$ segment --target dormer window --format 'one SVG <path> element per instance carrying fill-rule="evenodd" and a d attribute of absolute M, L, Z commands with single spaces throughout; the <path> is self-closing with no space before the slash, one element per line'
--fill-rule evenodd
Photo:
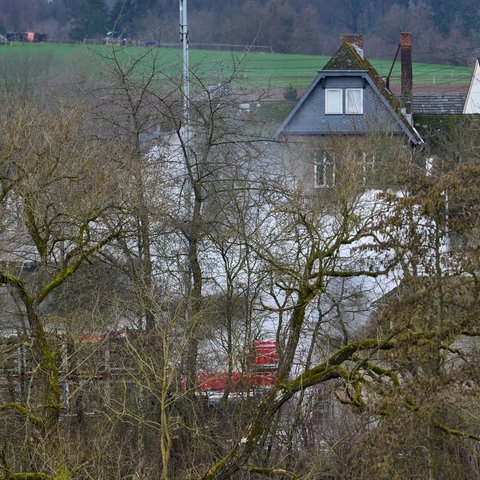
<path fill-rule="evenodd" d="M 340 88 L 327 88 L 325 91 L 325 114 L 332 114 L 340 115 L 344 113 L 350 115 L 358 115 L 363 114 L 363 88 L 348 88 L 344 90 Z"/>
<path fill-rule="evenodd" d="M 345 114 L 363 114 L 363 89 L 359 88 L 350 88 L 345 90 Z"/>
<path fill-rule="evenodd" d="M 342 89 L 325 89 L 325 114 L 343 114 L 343 94 Z"/>

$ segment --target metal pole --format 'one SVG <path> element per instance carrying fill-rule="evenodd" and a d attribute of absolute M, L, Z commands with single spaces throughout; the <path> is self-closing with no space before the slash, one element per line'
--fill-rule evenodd
<path fill-rule="evenodd" d="M 187 0 L 179 0 L 180 18 L 180 38 L 183 48 L 183 125 L 180 134 L 180 142 L 182 145 L 184 157 L 184 172 L 182 198 L 186 225 L 187 229 L 191 228 L 192 220 L 192 192 L 193 188 L 192 179 L 192 164 L 190 156 L 191 152 L 190 113 L 189 59 L 188 43 L 189 41 L 188 35 Z M 189 232 L 185 237 L 185 259 L 184 270 L 185 288 L 185 319 L 188 326 L 190 323 L 192 303 L 191 299 L 192 287 L 192 274 L 191 263 L 192 245 Z M 191 338 L 187 337 L 187 351 L 184 360 L 185 363 L 184 368 L 186 391 L 192 388 L 196 383 L 191 374 L 192 357 L 191 352 L 196 344 L 196 338 Z M 193 365 L 196 365 L 196 355 L 193 361 Z M 187 332 L 191 329 L 188 327 Z"/>
<path fill-rule="evenodd" d="M 188 50 L 189 46 L 188 31 L 187 2 L 187 0 L 179 0 L 180 16 L 180 39 L 183 45 L 183 79 L 184 109 L 184 120 L 188 126 L 189 114 L 189 54 Z"/>
<path fill-rule="evenodd" d="M 184 146 L 185 164 L 184 204 L 187 221 L 190 217 L 191 203 L 191 186 L 189 166 L 190 136 L 190 108 L 189 99 L 190 95 L 189 74 L 189 49 L 187 5 L 187 0 L 179 0 L 180 26 L 180 38 L 183 48 L 183 121 L 182 138 Z"/>

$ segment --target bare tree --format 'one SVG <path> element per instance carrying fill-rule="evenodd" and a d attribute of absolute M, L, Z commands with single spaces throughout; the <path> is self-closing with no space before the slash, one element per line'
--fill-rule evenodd
<path fill-rule="evenodd" d="M 82 263 L 106 247 L 121 231 L 118 196 L 111 193 L 118 180 L 108 171 L 108 149 L 96 142 L 89 132 L 86 112 L 79 106 L 71 108 L 60 105 L 47 109 L 28 103 L 6 105 L 1 117 L 2 127 L 1 155 L 2 161 L 2 206 L 3 228 L 1 283 L 10 288 L 11 294 L 18 302 L 24 322 L 11 328 L 19 329 L 30 347 L 33 362 L 30 372 L 32 385 L 38 393 L 22 402 L 3 403 L 1 409 L 5 412 L 15 410 L 27 418 L 50 458 L 47 464 L 51 472 L 65 470 L 58 435 L 58 422 L 62 407 L 58 358 L 61 348 L 55 340 L 54 332 L 63 328 L 44 312 L 55 292 L 71 277 L 75 275 Z M 36 455 L 31 451 L 31 465 L 38 465 Z"/>
<path fill-rule="evenodd" d="M 114 69 L 105 84 L 95 92 L 101 134 L 117 145 L 124 154 L 117 165 L 130 176 L 127 210 L 130 228 L 117 241 L 118 250 L 107 252 L 110 262 L 118 266 L 118 251 L 137 297 L 138 312 L 136 326 L 151 333 L 153 343 L 162 338 L 158 352 L 171 351 L 170 342 L 176 342 L 183 356 L 179 365 L 174 358 L 157 359 L 169 363 L 168 371 L 184 379 L 185 391 L 172 388 L 169 394 L 187 422 L 186 438 L 188 455 L 194 456 L 200 445 L 195 436 L 203 422 L 200 403 L 197 396 L 200 347 L 212 334 L 210 328 L 214 320 L 210 301 L 225 287 L 218 277 L 218 266 L 209 259 L 220 249 L 224 254 L 228 304 L 227 315 L 232 334 L 235 299 L 243 298 L 247 325 L 251 325 L 253 287 L 247 285 L 245 295 L 238 295 L 233 291 L 235 279 L 246 267 L 244 239 L 238 239 L 235 220 L 227 215 L 227 210 L 246 225 L 242 204 L 252 200 L 241 193 L 247 191 L 253 175 L 251 165 L 258 156 L 257 140 L 250 135 L 245 127 L 246 114 L 237 107 L 240 101 L 230 90 L 230 80 L 219 78 L 214 85 L 206 85 L 192 72 L 192 94 L 188 126 L 182 113 L 184 98 L 179 78 L 166 76 L 156 49 L 147 51 L 138 58 L 125 57 L 126 50 L 113 48 L 104 61 Z M 159 333 L 164 331 L 163 319 L 171 317 L 171 311 L 177 311 L 168 335 Z M 231 370 L 237 351 L 231 338 L 227 347 Z M 233 245 L 239 255 L 236 267 L 226 246 Z M 245 326 L 244 331 L 248 344 L 252 341 L 251 326 Z M 166 476 L 168 471 L 168 453 L 163 452 Z M 205 283 L 209 289 L 208 296 L 204 292 Z M 259 166 L 254 174 L 261 174 Z M 163 383 L 172 381 L 165 378 Z"/>
<path fill-rule="evenodd" d="M 376 401 L 368 406 L 368 410 L 377 418 L 375 428 L 365 431 L 358 446 L 353 449 L 349 465 L 356 470 L 360 466 L 359 478 L 384 477 L 407 477 L 416 472 L 427 478 L 451 477 L 468 478 L 477 473 L 478 425 L 474 412 L 478 403 L 476 364 L 478 303 L 477 263 L 472 253 L 477 243 L 477 208 L 471 202 L 471 194 L 477 191 L 476 180 L 477 156 L 468 139 L 468 130 L 461 121 L 462 128 L 455 137 L 459 143 L 449 140 L 452 150 L 442 141 L 435 151 L 439 154 L 429 158 L 427 172 L 413 165 L 405 168 L 406 184 L 402 194 L 389 195 L 390 211 L 390 226 L 386 231 L 389 246 L 398 252 L 401 282 L 376 304 L 379 311 L 373 326 L 379 336 L 398 339 L 398 345 L 382 358 L 398 375 L 399 381 L 386 386 L 384 390 L 371 390 L 367 397 L 375 395 Z"/>
<path fill-rule="evenodd" d="M 356 278 L 363 279 L 363 289 L 370 288 L 365 280 L 384 276 L 396 262 L 396 258 L 373 254 L 382 245 L 377 232 L 380 227 L 379 219 L 387 215 L 386 205 L 367 192 L 361 179 L 362 161 L 357 149 L 344 143 L 338 145 L 337 183 L 334 188 L 327 188 L 313 193 L 279 168 L 272 177 L 273 183 L 266 182 L 259 198 L 263 210 L 262 228 L 250 233 L 246 242 L 268 271 L 272 282 L 263 286 L 261 307 L 276 317 L 277 339 L 280 350 L 276 384 L 261 398 L 244 433 L 233 446 L 232 450 L 206 472 L 203 478 L 227 478 L 242 468 L 258 448 L 262 438 L 274 424 L 278 415 L 291 401 L 310 387 L 337 378 L 347 391 L 347 402 L 360 409 L 363 403 L 361 385 L 365 381 L 370 368 L 376 368 L 370 361 L 378 350 L 393 348 L 388 338 L 348 335 L 330 335 L 330 346 L 320 356 L 317 349 L 322 339 L 316 326 L 322 321 L 315 306 L 320 298 L 325 309 L 328 295 L 335 299 L 332 307 L 341 302 L 346 306 L 345 288 L 339 289 L 339 280 L 350 280 L 353 287 Z M 307 151 L 295 145 L 292 150 L 300 159 L 305 157 Z M 338 312 L 334 328 L 341 332 L 342 316 Z M 268 467 L 257 466 L 255 471 L 274 472 Z M 387 378 L 390 374 L 378 367 Z"/>

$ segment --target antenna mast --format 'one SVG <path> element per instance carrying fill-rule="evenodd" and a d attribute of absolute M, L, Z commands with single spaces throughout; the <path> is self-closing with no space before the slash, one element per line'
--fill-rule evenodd
<path fill-rule="evenodd" d="M 189 219 L 191 211 L 191 184 L 189 164 L 190 144 L 190 107 L 189 98 L 190 94 L 189 77 L 188 25 L 187 14 L 187 0 L 179 0 L 179 12 L 180 40 L 183 45 L 183 127 L 181 133 L 181 143 L 183 144 L 185 171 L 183 198 L 186 218 Z"/>
<path fill-rule="evenodd" d="M 188 47 L 189 49 L 188 30 L 187 5 L 187 0 L 179 0 L 180 26 L 180 40 L 183 46 L 183 94 L 184 98 L 183 100 L 184 118 L 185 126 L 188 131 L 189 119 L 189 54 Z"/>

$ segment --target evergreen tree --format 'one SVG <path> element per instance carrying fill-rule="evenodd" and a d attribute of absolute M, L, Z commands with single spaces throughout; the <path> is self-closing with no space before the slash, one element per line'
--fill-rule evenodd
<path fill-rule="evenodd" d="M 112 24 L 116 35 L 135 37 L 141 32 L 142 28 L 141 24 L 148 14 L 157 15 L 161 12 L 160 0 L 117 0 L 112 9 L 110 16 Z"/>
<path fill-rule="evenodd" d="M 104 36 L 107 32 L 107 8 L 104 0 L 79 0 L 72 6 L 73 12 L 73 23 L 70 37 L 74 40 L 82 40 L 85 38 L 92 38 Z"/>
<path fill-rule="evenodd" d="M 60 23 L 58 24 L 66 25 L 72 20 L 73 12 L 73 7 L 69 4 L 74 3 L 67 0 L 40 0 L 39 17 L 39 21 L 44 21 L 50 19 L 54 19 Z"/>

